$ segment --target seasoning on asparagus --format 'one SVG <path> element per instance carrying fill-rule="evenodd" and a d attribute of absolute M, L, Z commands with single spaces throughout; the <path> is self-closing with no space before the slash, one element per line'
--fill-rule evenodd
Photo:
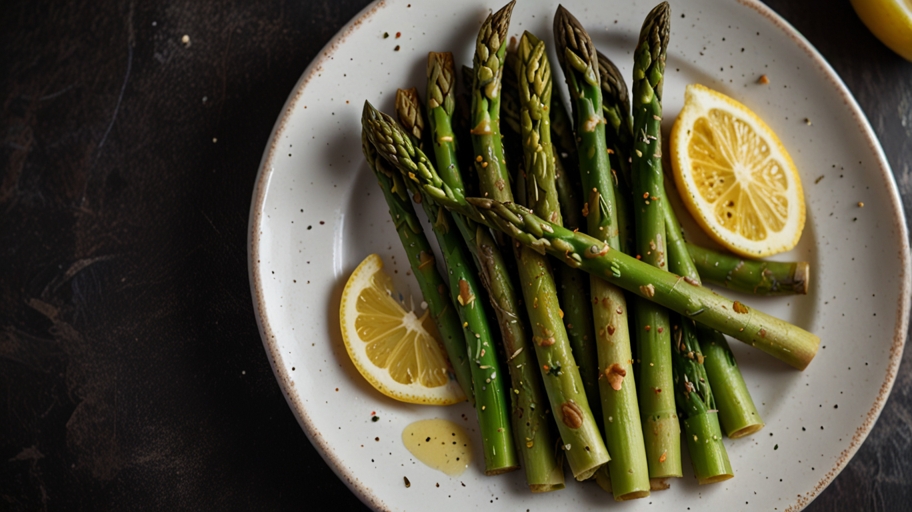
<path fill-rule="evenodd" d="M 452 228 L 453 222 L 448 212 L 425 193 L 417 195 L 431 223 L 446 264 L 451 299 L 462 323 L 472 375 L 475 403 L 483 444 L 486 474 L 495 475 L 519 468 L 514 445 L 503 376 L 488 325 L 482 300 L 476 300 L 482 292 L 477 282 L 476 273 L 460 237 Z M 390 152 L 407 142 L 410 147 L 415 147 L 408 135 L 401 131 L 382 134 L 366 129 L 368 137 L 380 155 L 388 161 Z M 371 107 L 370 111 L 366 109 L 362 124 L 369 116 L 385 117 L 387 123 L 395 123 L 392 119 Z"/>
<path fill-rule="evenodd" d="M 784 262 L 757 260 L 751 260 L 694 245 L 688 243 L 687 248 L 701 276 L 707 281 L 737 291 L 759 295 L 807 294 L 810 278 L 810 270 L 808 262 Z"/>
<path fill-rule="evenodd" d="M 631 208 L 632 195 L 631 190 L 630 159 L 633 144 L 632 125 L 628 89 L 621 73 L 611 60 L 601 53 L 597 52 L 600 86 L 602 94 L 602 111 L 606 120 L 606 143 L 616 185 L 616 193 L 615 198 L 617 206 L 618 228 L 621 250 L 630 254 L 634 245 L 634 237 L 633 214 Z"/>
<path fill-rule="evenodd" d="M 548 259 L 535 251 L 520 246 L 515 252 L 523 296 L 533 333 L 533 343 L 546 392 L 560 433 L 565 455 L 575 478 L 582 480 L 590 477 L 596 470 L 610 459 L 591 412 L 561 317 L 553 274 Z M 473 117 L 475 127 L 471 132 L 481 190 L 485 196 L 512 202 L 513 195 L 505 165 L 499 124 L 500 112 L 501 82 L 505 64 L 507 27 L 514 3 L 512 2 L 484 22 L 479 32 L 474 60 Z"/>
<path fill-rule="evenodd" d="M 675 313 L 673 349 L 673 357 L 674 393 L 684 431 L 684 436 L 696 478 L 701 485 L 728 480 L 734 476 L 727 452 L 724 446 L 710 380 L 707 376 L 704 366 L 704 358 L 693 321 Z"/>
<path fill-rule="evenodd" d="M 546 398 L 529 338 L 517 296 L 499 248 L 487 228 L 459 214 L 454 214 L 454 220 L 474 257 L 484 286 L 487 291 L 497 318 L 506 354 L 509 359 L 507 366 L 511 379 L 512 423 L 518 451 L 530 490 L 534 492 L 547 492 L 564 488 L 564 477 L 560 461 L 555 455 L 555 443 L 547 413 Z M 457 141 L 453 128 L 455 76 L 452 53 L 432 53 L 428 57 L 427 107 L 431 139 L 437 165 L 444 183 L 455 189 L 463 190 L 463 183 L 456 151 Z"/>
<path fill-rule="evenodd" d="M 730 393 L 730 386 L 743 385 L 743 379 L 738 383 L 723 379 L 715 380 L 709 373 L 703 343 L 704 339 L 698 332 L 694 321 L 679 314 L 672 315 L 673 329 L 672 359 L 674 372 L 675 398 L 694 472 L 700 484 L 707 484 L 726 480 L 734 476 L 727 453 L 721 438 L 720 417 L 715 398 L 716 393 Z M 699 283 L 699 277 L 687 252 L 682 232 L 668 200 L 661 203 L 664 212 L 667 235 L 668 266 L 672 272 Z"/>
<path fill-rule="evenodd" d="M 408 179 L 417 183 L 427 195 L 443 206 L 510 236 L 520 243 L 553 256 L 566 264 L 604 278 L 624 289 L 692 318 L 698 317 L 701 323 L 754 347 L 800 370 L 804 370 L 813 359 L 819 347 L 819 337 L 783 320 L 771 316 L 738 301 L 734 301 L 676 275 L 662 270 L 615 250 L 595 238 L 546 221 L 520 205 L 499 202 L 485 198 L 466 198 L 460 191 L 452 189 L 442 181 L 427 156 L 413 145 L 399 126 L 365 102 L 365 114 L 361 123 L 380 154 Z"/>
<path fill-rule="evenodd" d="M 584 272 L 561 264 L 557 269 L 561 304 L 565 314 L 565 323 L 574 354 L 579 364 L 587 395 L 591 397 L 590 404 L 597 421 L 601 426 L 603 419 L 600 401 L 593 398 L 599 396 L 598 383 L 600 372 L 590 297 L 589 279 Z M 575 230 L 583 227 L 580 198 L 582 187 L 579 181 L 578 159 L 571 121 L 557 90 L 552 90 L 551 115 L 552 140 L 555 152 L 555 180 L 564 228 Z"/>
<path fill-rule="evenodd" d="M 609 463 L 611 486 L 616 500 L 625 500 L 648 496 L 650 488 L 645 442 L 633 373 L 626 299 L 621 289 L 594 275 L 589 281 L 600 373 L 599 385 L 605 438 L 613 460 Z M 554 23 L 554 31 L 558 54 L 576 115 L 577 152 L 584 199 L 583 214 L 586 218 L 588 234 L 606 243 L 605 248 L 620 249 L 614 182 L 607 153 L 604 120 L 601 114 L 602 102 L 596 54 L 593 43 L 583 27 L 564 7 L 558 7 Z"/>
<path fill-rule="evenodd" d="M 567 264 L 599 276 L 635 294 L 695 320 L 758 349 L 800 370 L 804 370 L 813 359 L 819 348 L 819 337 L 783 320 L 768 315 L 739 301 L 733 301 L 701 286 L 696 282 L 652 266 L 620 251 L 612 250 L 606 244 L 585 234 L 571 231 L 542 219 L 520 205 L 499 202 L 484 198 L 465 198 L 453 193 L 438 180 L 425 177 L 434 170 L 423 164 L 410 167 L 413 178 L 422 181 L 422 187 L 448 208 L 462 212 L 507 234 L 523 244 L 556 257 Z"/>
<path fill-rule="evenodd" d="M 646 263 L 667 270 L 665 224 L 662 204 L 665 200 L 661 154 L 661 99 L 665 59 L 670 29 L 670 10 L 666 1 L 654 8 L 645 19 L 634 55 L 632 108 L 634 143 L 631 158 L 631 182 L 636 235 L 635 252 Z M 680 454 L 680 427 L 676 412 L 672 381 L 671 336 L 668 311 L 647 301 L 638 301 L 635 308 L 639 365 L 639 397 L 647 440 L 647 453 L 651 478 L 680 477 L 682 473 Z"/>
<path fill-rule="evenodd" d="M 705 370 L 712 385 L 712 394 L 717 406 L 710 408 L 719 410 L 718 417 L 727 435 L 731 438 L 743 437 L 759 431 L 764 425 L 746 386 L 734 356 L 723 335 L 711 329 L 704 328 L 697 325 L 697 335 L 704 359 Z M 670 271 L 701 285 L 700 275 L 688 251 L 689 247 L 685 243 L 682 230 L 669 202 L 664 204 L 668 238 L 668 257 Z"/>
<path fill-rule="evenodd" d="M 389 208 L 389 212 L 409 261 L 413 273 L 437 328 L 457 380 L 471 403 L 475 403 L 466 344 L 458 315 L 448 295 L 445 282 L 437 270 L 434 254 L 415 213 L 400 173 L 378 155 L 372 144 L 366 139 L 366 135 L 362 133 L 362 150 L 369 165 L 374 172 Z"/>

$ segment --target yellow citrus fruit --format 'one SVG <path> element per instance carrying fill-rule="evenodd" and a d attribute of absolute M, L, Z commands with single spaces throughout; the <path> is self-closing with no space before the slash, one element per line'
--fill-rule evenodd
<path fill-rule="evenodd" d="M 912 61 L 912 0 L 850 0 L 860 19 L 878 39 L 895 52 L 907 60 Z"/>
<path fill-rule="evenodd" d="M 383 262 L 377 254 L 371 254 L 360 263 L 348 280 L 343 290 L 340 308 L 340 324 L 345 347 L 353 363 L 365 379 L 380 392 L 399 401 L 422 404 L 448 405 L 466 401 L 464 393 L 450 370 L 447 355 L 439 340 L 436 328 L 427 310 L 418 318 L 413 311 L 408 311 L 396 300 L 391 278 L 383 271 Z"/>
<path fill-rule="evenodd" d="M 805 223 L 806 210 L 801 182 L 792 160 L 776 135 L 759 117 L 744 105 L 718 92 L 698 84 L 686 87 L 684 107 L 673 125 L 670 141 L 673 175 L 683 201 L 700 226 L 715 240 L 733 252 L 750 257 L 762 257 L 790 250 L 797 244 Z"/>

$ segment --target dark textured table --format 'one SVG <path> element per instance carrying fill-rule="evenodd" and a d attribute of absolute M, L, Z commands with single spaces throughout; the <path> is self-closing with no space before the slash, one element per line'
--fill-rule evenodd
<path fill-rule="evenodd" d="M 368 2 L 364 0 L 276 2 L 163 0 L 157 3 L 104 0 L 60 2 L 8 0 L 0 11 L 2 128 L 0 202 L 0 510 L 75 510 L 144 509 L 267 510 L 307 508 L 317 496 L 330 497 L 336 509 L 364 509 L 313 449 L 288 408 L 268 364 L 255 324 L 247 275 L 246 246 L 248 212 L 257 167 L 271 129 L 289 92 L 306 66 L 333 34 Z M 800 30 L 836 69 L 860 103 L 881 141 L 901 189 L 907 217 L 912 209 L 912 65 L 887 50 L 860 23 L 846 0 L 768 0 L 768 4 Z M 912 501 L 912 353 L 907 350 L 892 394 L 876 427 L 845 470 L 808 510 L 901 510 Z"/>

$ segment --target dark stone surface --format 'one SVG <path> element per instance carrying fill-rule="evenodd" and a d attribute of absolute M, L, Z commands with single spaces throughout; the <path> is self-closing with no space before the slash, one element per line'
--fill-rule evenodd
<path fill-rule="evenodd" d="M 246 263 L 247 216 L 257 167 L 274 121 L 301 72 L 333 34 L 368 2 L 361 1 L 273 2 L 167 0 L 143 5 L 107 0 L 61 2 L 9 0 L 0 11 L 0 123 L 3 141 L 0 151 L 0 491 L 0 510 L 204 509 L 209 510 L 269 510 L 306 508 L 318 496 L 331 496 L 337 509 L 364 509 L 313 449 L 287 407 L 264 354 L 252 310 Z M 877 132 L 900 185 L 907 215 L 912 212 L 912 65 L 888 51 L 857 20 L 847 0 L 767 1 L 819 49 L 851 89 Z M 847 468 L 808 510 L 898 510 L 912 502 L 912 371 L 907 350 L 894 390 L 876 427 Z"/>

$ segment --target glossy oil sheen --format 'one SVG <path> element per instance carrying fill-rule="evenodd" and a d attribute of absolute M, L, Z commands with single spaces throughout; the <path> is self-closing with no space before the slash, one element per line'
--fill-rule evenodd
<path fill-rule="evenodd" d="M 463 473 L 471 462 L 471 439 L 462 427 L 452 421 L 441 419 L 428 419 L 414 422 L 405 427 L 402 433 L 402 443 L 414 457 L 429 467 L 442 472 L 450 476 L 457 476 Z"/>

